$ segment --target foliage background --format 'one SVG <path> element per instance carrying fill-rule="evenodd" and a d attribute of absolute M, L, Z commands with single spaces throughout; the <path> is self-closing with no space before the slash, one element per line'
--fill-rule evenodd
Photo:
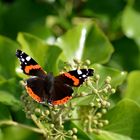
<path fill-rule="evenodd" d="M 53 71 L 54 73 L 58 73 L 58 65 L 60 65 L 60 60 L 69 61 L 74 57 L 80 58 L 84 60 L 88 58 L 91 62 L 97 73 L 101 75 L 102 79 L 108 75 L 112 76 L 113 82 L 113 86 L 117 88 L 117 93 L 111 97 L 111 108 L 105 117 L 110 121 L 109 125 L 103 128 L 104 132 L 100 135 L 90 134 L 89 139 L 106 140 L 116 140 L 121 139 L 132 140 L 130 139 L 139 140 L 140 138 L 140 119 L 139 121 L 140 113 L 140 98 L 139 94 L 140 88 L 140 29 L 139 25 L 140 21 L 140 2 L 137 0 L 110 0 L 106 1 L 102 0 L 79 0 L 75 1 L 69 0 L 19 0 L 0 0 L 0 111 L 0 140 L 10 140 L 12 135 L 13 140 L 35 139 L 39 139 L 42 137 L 38 134 L 33 132 L 27 128 L 23 128 L 19 123 L 34 126 L 33 121 L 26 119 L 20 103 L 20 97 L 22 88 L 18 83 L 24 76 L 17 71 L 18 62 L 15 56 L 15 52 L 17 48 L 21 48 L 36 59 L 46 71 Z M 81 37 L 83 41 L 83 49 L 79 57 L 79 47 L 81 46 L 80 41 Z M 82 38 L 84 30 L 86 31 L 84 39 Z M 19 122 L 17 124 L 13 122 Z"/>

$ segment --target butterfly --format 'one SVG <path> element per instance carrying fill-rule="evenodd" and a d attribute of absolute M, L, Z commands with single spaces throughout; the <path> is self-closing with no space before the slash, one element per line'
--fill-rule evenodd
<path fill-rule="evenodd" d="M 51 73 L 46 73 L 38 63 L 26 53 L 20 50 L 16 50 L 16 55 L 20 61 L 21 68 L 25 74 L 30 76 L 31 77 L 26 80 L 25 88 L 28 94 L 36 101 L 40 103 L 49 103 L 53 105 L 60 105 L 68 102 L 72 97 L 73 90 L 72 87 L 79 87 L 89 76 L 93 76 L 94 70 L 92 69 L 78 69 L 65 72 L 57 76 L 55 76 Z"/>

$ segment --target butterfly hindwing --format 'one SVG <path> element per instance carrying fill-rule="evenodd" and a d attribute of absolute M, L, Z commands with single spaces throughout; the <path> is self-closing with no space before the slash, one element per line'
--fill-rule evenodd
<path fill-rule="evenodd" d="M 39 64 L 32 58 L 24 52 L 20 51 L 22 50 L 17 50 L 16 52 L 16 56 L 17 56 L 21 63 L 21 68 L 26 75 L 29 75 L 42 77 L 46 75 L 45 73 Z"/>
<path fill-rule="evenodd" d="M 73 91 L 72 87 L 68 85 L 63 83 L 63 82 L 55 80 L 54 85 L 54 89 L 52 94 L 51 92 L 50 100 L 53 105 L 58 105 L 63 104 L 67 102 L 68 102 L 68 100 L 72 98 L 72 95 Z"/>
<path fill-rule="evenodd" d="M 46 101 L 47 101 L 48 97 L 48 94 L 46 94 L 45 85 L 46 87 L 45 82 L 43 79 L 36 77 L 31 78 L 27 79 L 25 88 L 26 88 L 27 93 L 36 101 L 40 103 L 42 103 Z"/>

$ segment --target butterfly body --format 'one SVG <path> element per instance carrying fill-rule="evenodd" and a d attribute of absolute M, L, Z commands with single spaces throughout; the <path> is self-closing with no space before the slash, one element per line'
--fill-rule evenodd
<path fill-rule="evenodd" d="M 26 75 L 30 75 L 32 77 L 28 79 L 27 79 L 25 88 L 26 88 L 27 93 L 36 101 L 40 103 L 44 103 L 46 102 L 50 103 L 54 105 L 60 105 L 65 103 L 69 101 L 68 100 L 72 98 L 73 89 L 72 88 L 73 86 L 76 87 L 80 86 L 89 76 L 93 76 L 94 69 L 84 69 L 74 70 L 67 72 L 61 74 L 57 76 L 55 76 L 51 73 L 46 74 L 46 73 L 36 61 L 24 52 L 20 51 L 22 50 L 17 50 L 16 55 L 19 59 L 21 63 L 21 68 Z"/>

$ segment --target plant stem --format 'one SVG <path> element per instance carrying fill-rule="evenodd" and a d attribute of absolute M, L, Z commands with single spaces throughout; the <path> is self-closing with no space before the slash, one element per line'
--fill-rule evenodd
<path fill-rule="evenodd" d="M 41 120 L 38 120 L 36 116 L 32 114 L 31 117 L 34 122 L 38 127 L 39 129 L 40 127 L 40 129 L 45 136 L 47 132 L 44 130 L 46 130 L 40 121 Z"/>
<path fill-rule="evenodd" d="M 11 120 L 3 120 L 5 121 L 0 121 L 0 125 L 10 125 L 17 126 L 23 128 L 28 129 L 37 133 L 39 133 L 43 134 L 43 131 L 40 129 L 33 127 L 22 124 L 15 122 Z"/>

